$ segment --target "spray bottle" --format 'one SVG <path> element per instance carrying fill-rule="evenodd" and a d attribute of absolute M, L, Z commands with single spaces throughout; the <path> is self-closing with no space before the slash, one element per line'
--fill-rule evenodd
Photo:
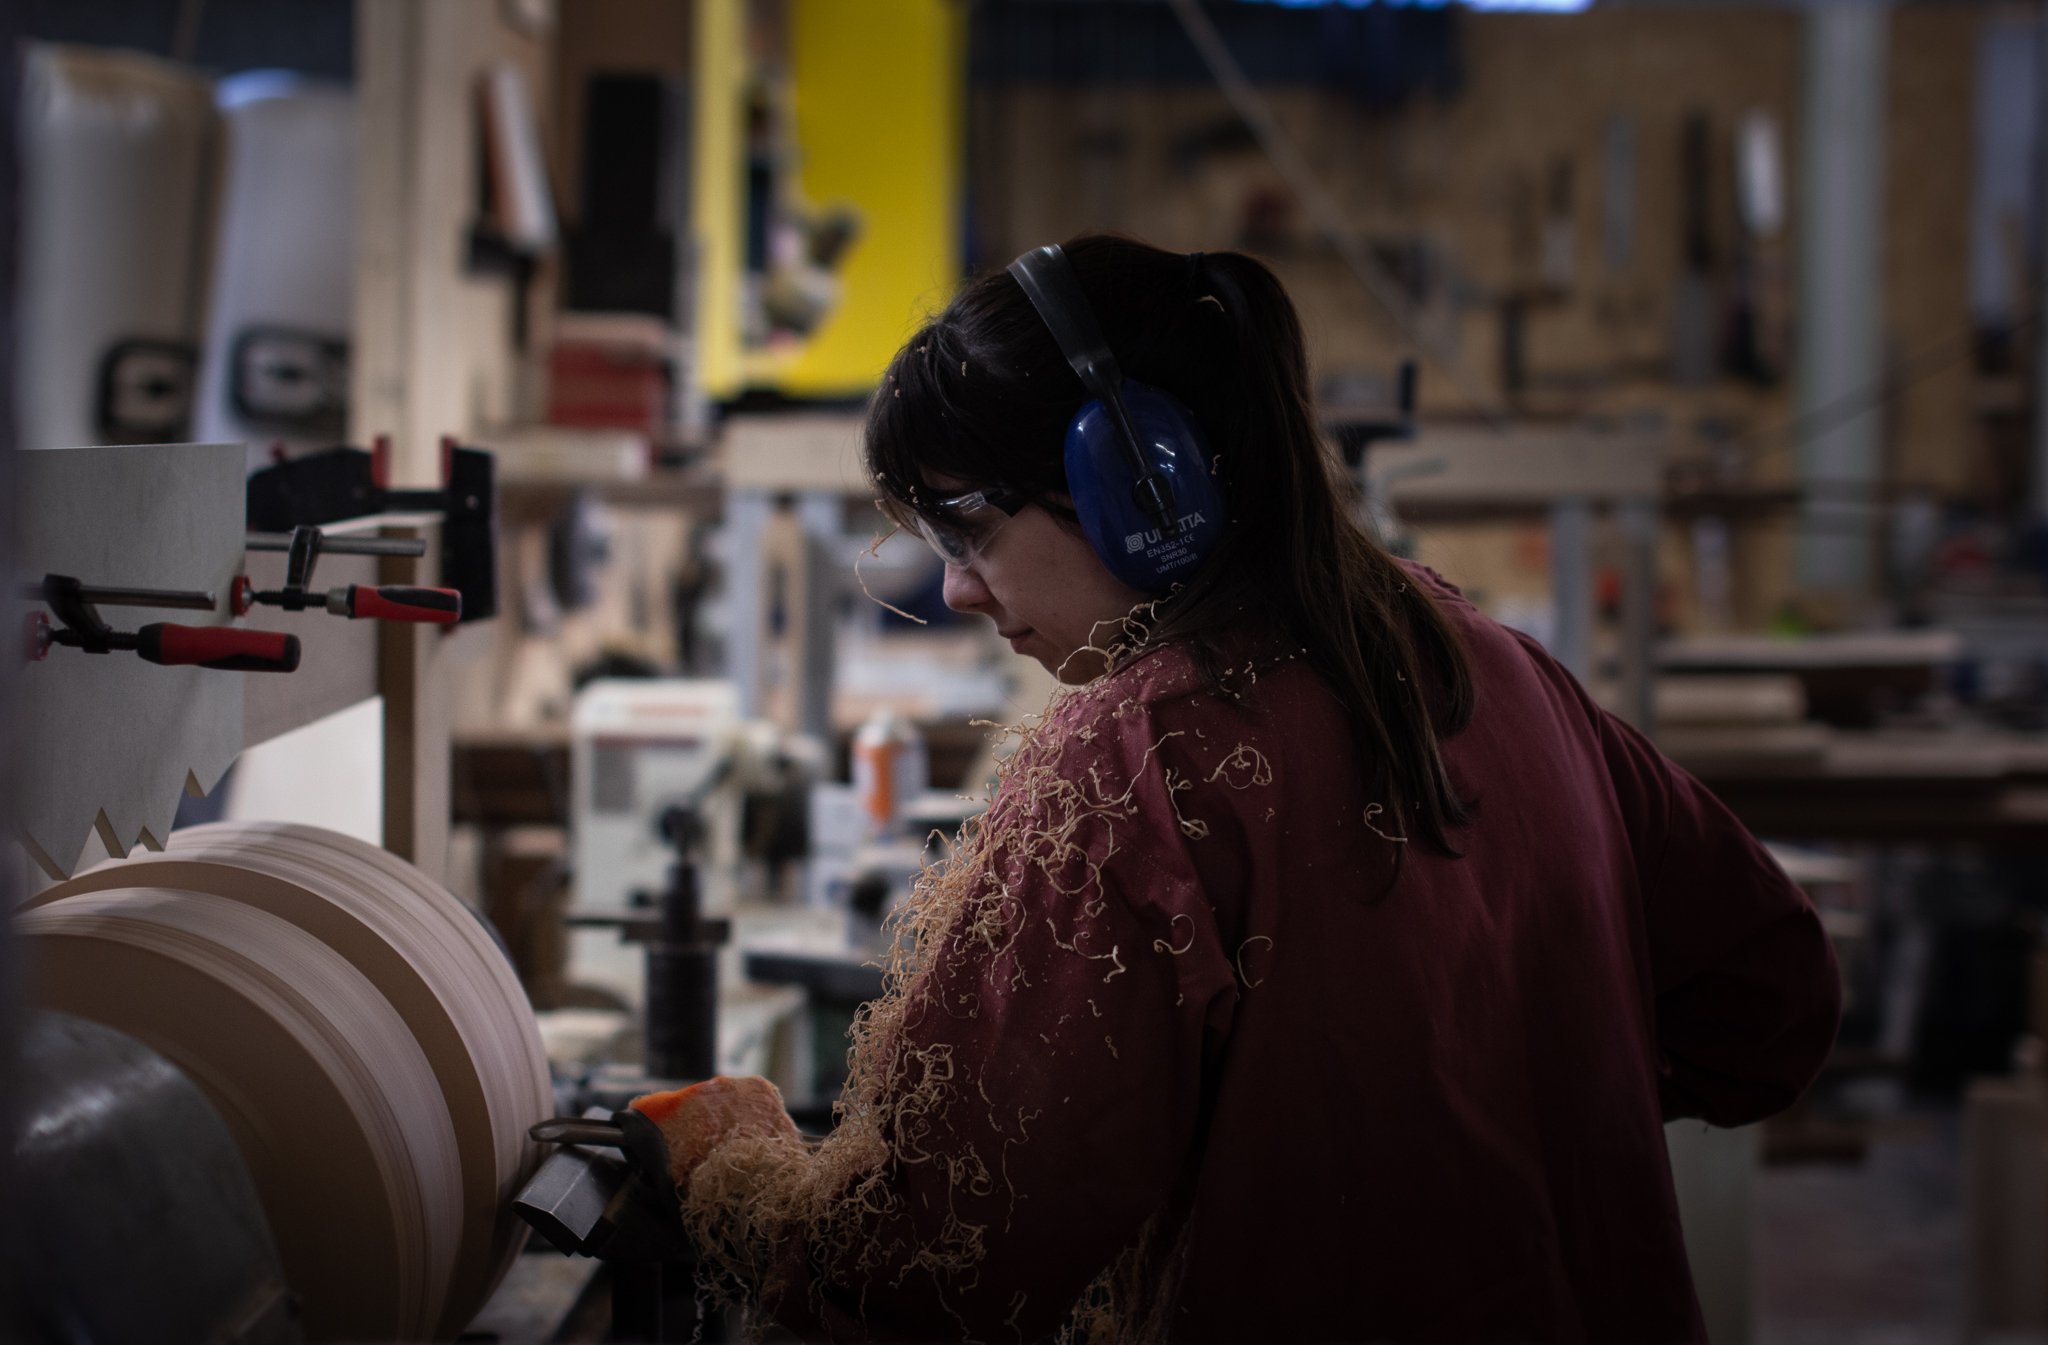
<path fill-rule="evenodd" d="M 886 707 L 875 711 L 858 731 L 853 741 L 852 768 L 855 790 L 871 838 L 894 836 L 900 829 L 910 802 L 928 788 L 928 762 L 925 742 L 913 724 Z"/>

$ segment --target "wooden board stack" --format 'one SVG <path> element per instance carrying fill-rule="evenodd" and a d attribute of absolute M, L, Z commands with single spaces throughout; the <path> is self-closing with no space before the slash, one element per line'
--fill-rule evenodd
<path fill-rule="evenodd" d="M 454 1338 L 490 1294 L 525 1240 L 508 1204 L 538 1159 L 525 1130 L 553 1111 L 547 1069 L 533 1015 L 512 969 L 478 916 L 418 870 L 373 845 L 320 829 L 272 822 L 204 826 L 174 833 L 164 853 L 107 862 L 40 895 L 17 916 L 35 1003 L 129 1032 L 178 1065 L 206 1092 L 236 1137 L 260 1192 L 310 1340 Z"/>

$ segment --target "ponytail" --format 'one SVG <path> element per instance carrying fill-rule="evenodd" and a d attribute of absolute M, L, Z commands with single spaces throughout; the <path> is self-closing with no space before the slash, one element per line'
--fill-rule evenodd
<path fill-rule="evenodd" d="M 1272 270 L 1245 253 L 1204 253 L 1194 276 L 1219 305 L 1229 333 L 1232 405 L 1197 406 L 1221 459 L 1218 469 L 1233 524 L 1224 546 L 1189 587 L 1163 606 L 1152 637 L 1189 643 L 1207 677 L 1220 676 L 1218 639 L 1240 612 L 1272 610 L 1345 707 L 1370 799 L 1384 808 L 1381 832 L 1414 840 L 1441 854 L 1458 855 L 1450 833 L 1471 820 L 1443 765 L 1440 742 L 1467 727 L 1474 707 L 1469 665 L 1456 636 L 1431 598 L 1351 516 L 1343 486 L 1343 466 L 1314 423 L 1305 343 L 1294 306 Z"/>

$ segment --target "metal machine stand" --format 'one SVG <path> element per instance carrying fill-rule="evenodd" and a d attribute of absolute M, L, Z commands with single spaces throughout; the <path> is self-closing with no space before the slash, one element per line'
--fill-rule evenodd
<path fill-rule="evenodd" d="M 662 815 L 662 833 L 677 852 L 667 889 L 661 896 L 658 920 L 630 923 L 620 932 L 623 939 L 644 944 L 646 961 L 645 1064 L 650 1079 L 692 1081 L 710 1078 L 718 1072 L 718 962 L 720 946 L 730 939 L 730 920 L 705 917 L 694 856 L 702 836 L 701 822 L 694 809 L 673 806 Z"/>
<path fill-rule="evenodd" d="M 516 1211 L 561 1251 L 604 1260 L 612 1296 L 612 1340 L 641 1342 L 722 1341 L 723 1323 L 699 1302 L 695 1254 L 683 1231 L 665 1144 L 653 1123 L 626 1108 L 633 1097 L 710 1078 L 717 1073 L 718 953 L 730 932 L 730 921 L 704 917 L 694 853 L 702 834 L 696 810 L 678 805 L 664 812 L 661 831 L 677 853 L 655 915 L 587 917 L 577 922 L 618 926 L 622 939 L 644 945 L 646 961 L 645 1068 L 641 1073 L 601 1077 L 589 1090 L 597 1104 L 577 1119 L 561 1118 L 534 1127 L 534 1138 L 560 1145 L 513 1202 Z"/>
<path fill-rule="evenodd" d="M 680 1087 L 718 1073 L 718 950 L 730 938 L 730 920 L 704 916 L 697 858 L 703 828 L 695 808 L 677 804 L 661 814 L 660 833 L 676 852 L 666 887 L 656 900 L 644 893 L 634 893 L 635 910 L 571 914 L 567 920 L 572 927 L 616 929 L 622 942 L 643 945 L 645 960 L 642 1069 L 604 1070 L 587 1087 L 587 1100 L 613 1109 L 622 1108 L 636 1095 Z"/>

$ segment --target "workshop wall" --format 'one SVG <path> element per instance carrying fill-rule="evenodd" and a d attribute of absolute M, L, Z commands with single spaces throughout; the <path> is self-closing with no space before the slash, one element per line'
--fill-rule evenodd
<path fill-rule="evenodd" d="M 1515 419 L 1611 423 L 1660 435 L 1668 458 L 1721 462 L 1761 488 L 1790 482 L 1797 466 L 1789 359 L 1795 322 L 1803 22 L 1795 10 L 1716 7 L 1596 9 L 1572 16 L 1456 14 L 1455 77 L 1368 99 L 1314 71 L 1267 71 L 1261 89 L 1286 131 L 1381 259 L 1407 286 L 1414 332 L 1451 358 L 1424 361 L 1419 401 L 1424 419 L 1467 418 L 1481 407 L 1506 408 Z M 972 201 L 978 263 L 995 265 L 1026 246 L 1093 227 L 1126 230 L 1173 248 L 1244 246 L 1269 260 L 1298 300 L 1324 390 L 1381 388 L 1413 344 L 1349 274 L 1213 85 L 1174 79 L 1170 61 L 1120 70 L 1100 15 L 1088 20 L 1097 80 L 1071 87 L 1025 60 L 979 63 L 972 101 Z M 1976 39 L 1985 7 L 1905 6 L 1893 11 L 1888 89 L 1884 323 L 1887 360 L 1969 340 L 1968 246 Z M 1888 475 L 1950 493 L 1985 482 L 1970 360 L 1962 358 L 1899 389 L 1885 407 Z M 1736 511 L 1736 618 L 1764 622 L 1791 603 L 1789 494 Z M 1686 122 L 1699 116 L 1710 128 L 1704 215 L 1712 365 L 1705 378 L 1674 378 L 1686 315 L 1675 297 L 1688 262 Z M 1786 217 L 1773 237 L 1743 238 L 1737 199 L 1735 138 L 1742 119 L 1758 113 L 1776 125 Z M 1541 592 L 1540 541 L 1523 528 L 1436 529 L 1480 586 L 1511 594 Z M 1756 311 L 1763 368 L 1743 369 L 1724 352 L 1730 316 L 1745 303 Z M 1682 625 L 1692 620 L 1688 547 L 1674 530 L 1666 611 Z M 1509 306 L 1520 309 L 1522 370 L 1511 389 L 1503 348 Z M 1615 135 L 1634 146 L 1616 160 Z"/>
<path fill-rule="evenodd" d="M 1887 411 L 1888 467 L 1897 480 L 1949 493 L 1996 487 L 1976 416 L 1978 376 L 1971 360 L 1947 358 L 1971 329 L 1970 284 L 1978 33 L 1993 11 L 1979 6 L 1907 6 L 1892 17 L 1883 255 L 1886 366 L 1931 354 L 1932 370 L 1906 384 Z M 2035 304 L 2024 294 L 2015 296 L 2014 311 L 2031 311 Z"/>
<path fill-rule="evenodd" d="M 555 44 L 554 74 L 556 114 L 551 148 L 551 164 L 566 225 L 580 224 L 587 89 L 586 82 L 593 74 L 648 74 L 685 82 L 691 75 L 693 6 L 665 0 L 604 0 L 578 5 L 569 22 L 558 25 Z"/>
<path fill-rule="evenodd" d="M 1683 116 L 1701 110 L 1724 141 L 1741 114 L 1760 108 L 1790 130 L 1798 112 L 1800 19 L 1794 13 L 1715 10 L 1595 11 L 1580 16 L 1472 15 L 1459 20 L 1463 86 L 1451 96 L 1421 92 L 1393 111 L 1373 109 L 1328 88 L 1265 86 L 1281 123 L 1363 234 L 1391 260 L 1420 249 L 1437 259 L 1412 286 L 1431 330 L 1447 330 L 1480 395 L 1498 398 L 1498 301 L 1539 281 L 1530 239 L 1555 165 L 1568 165 L 1573 246 L 1564 294 L 1530 316 L 1535 382 L 1585 386 L 1572 401 L 1546 393 L 1536 408 L 1564 414 L 1648 371 L 1668 349 L 1668 289 L 1681 261 L 1679 143 Z M 1384 371 L 1404 345 L 1299 211 L 1284 201 L 1279 177 L 1213 87 L 1105 83 L 1082 89 L 985 82 L 975 90 L 974 211 L 985 260 L 999 260 L 1028 243 L 1094 226 L 1125 228 L 1172 247 L 1240 240 L 1270 259 L 1296 292 L 1325 373 Z M 1632 244 L 1619 262 L 1602 256 L 1603 147 L 1610 115 L 1635 122 Z M 1715 231 L 1725 237 L 1733 213 L 1731 167 L 1717 154 L 1710 209 Z M 1424 410 L 1455 414 L 1469 409 L 1445 379 L 1424 376 Z"/>

